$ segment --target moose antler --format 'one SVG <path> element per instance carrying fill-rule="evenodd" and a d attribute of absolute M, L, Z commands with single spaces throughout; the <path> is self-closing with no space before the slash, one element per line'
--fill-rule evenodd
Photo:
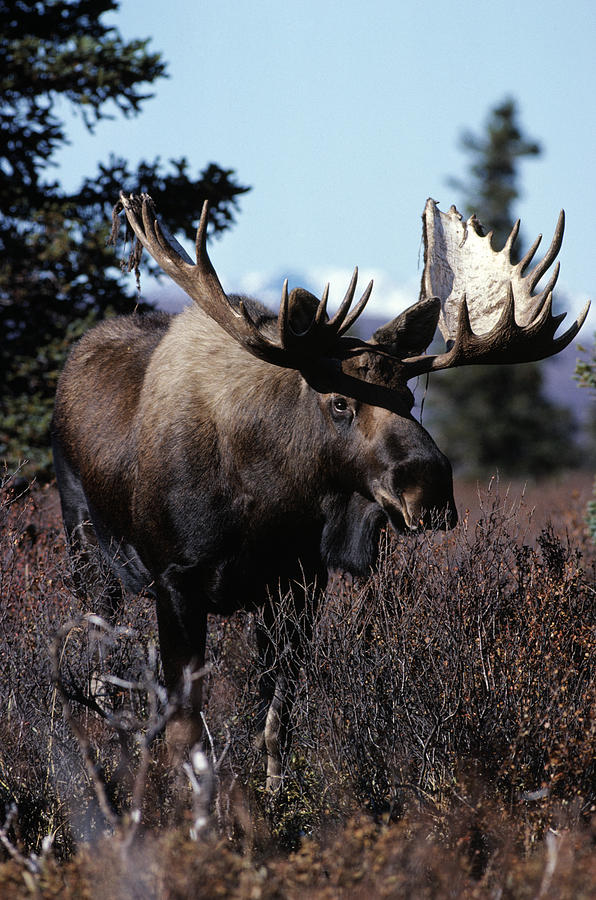
<path fill-rule="evenodd" d="M 273 341 L 262 332 L 253 321 L 242 300 L 232 304 L 224 291 L 207 253 L 206 238 L 208 215 L 208 201 L 204 203 L 196 237 L 196 265 L 156 215 L 153 201 L 149 195 L 126 195 L 121 191 L 117 212 L 124 208 L 127 219 L 137 238 L 161 267 L 197 304 L 211 318 L 251 354 L 280 366 L 297 367 L 304 358 L 321 355 L 342 342 L 351 346 L 353 342 L 343 337 L 364 309 L 372 290 L 372 280 L 352 312 L 350 308 L 355 294 L 358 270 L 355 270 L 342 304 L 330 320 L 327 315 L 328 285 L 310 320 L 310 324 L 302 331 L 295 331 L 292 324 L 292 310 L 301 303 L 307 292 L 297 290 L 288 294 L 288 281 L 284 282 L 278 320 L 278 342 Z M 310 312 L 311 306 L 309 302 L 306 312 Z"/>
<path fill-rule="evenodd" d="M 588 302 L 574 324 L 560 337 L 555 338 L 556 329 L 566 314 L 552 316 L 552 292 L 558 277 L 558 262 L 547 284 L 537 295 L 532 291 L 553 263 L 561 246 L 564 228 L 564 212 L 560 214 L 552 242 L 543 259 L 526 274 L 541 240 L 539 236 L 520 262 L 514 264 L 510 256 L 519 231 L 519 219 L 515 224 L 502 250 L 497 252 L 491 245 L 492 232 L 486 235 L 474 215 L 466 223 L 453 205 L 447 213 L 441 212 L 434 200 L 428 199 L 423 214 L 425 250 L 425 266 L 421 289 L 421 304 L 433 296 L 440 298 L 441 308 L 438 325 L 445 339 L 447 352 L 434 356 L 421 356 L 403 360 L 410 377 L 428 371 L 479 363 L 515 363 L 539 360 L 557 353 L 569 344 L 581 327 L 589 309 Z"/>
<path fill-rule="evenodd" d="M 366 350 L 396 357 L 403 366 L 403 376 L 408 379 L 425 372 L 478 363 L 516 363 L 543 359 L 560 351 L 574 339 L 587 315 L 589 302 L 570 329 L 555 339 L 556 329 L 566 314 L 552 316 L 552 294 L 559 272 L 558 262 L 545 288 L 535 295 L 533 290 L 555 260 L 562 243 L 565 216 L 561 212 L 553 240 L 543 259 L 526 273 L 541 241 L 540 235 L 520 262 L 513 264 L 511 253 L 520 228 L 517 221 L 501 251 L 496 251 L 474 215 L 466 222 L 453 205 L 447 213 L 441 212 L 433 199 L 427 200 L 424 213 L 425 266 L 419 302 L 375 333 L 370 344 L 344 335 L 364 310 L 372 290 L 372 280 L 352 310 L 357 280 L 356 268 L 341 306 L 330 320 L 327 314 L 328 284 L 320 301 L 300 288 L 288 293 L 288 283 L 284 282 L 277 324 L 277 341 L 270 338 L 252 319 L 242 300 L 229 301 L 209 258 L 206 246 L 208 205 L 205 201 L 196 237 L 196 264 L 157 218 L 150 195 L 122 195 L 115 212 L 123 210 L 136 237 L 168 275 L 185 290 L 198 306 L 251 354 L 280 366 L 298 368 L 307 360 L 326 355 L 341 356 Z M 410 355 L 429 343 L 438 317 L 438 326 L 446 342 L 446 352 L 436 355 Z M 307 323 L 303 329 L 296 329 L 297 322 Z"/>

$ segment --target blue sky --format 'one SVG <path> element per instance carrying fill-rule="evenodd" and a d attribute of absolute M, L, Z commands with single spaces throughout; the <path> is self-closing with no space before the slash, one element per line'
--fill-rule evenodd
<path fill-rule="evenodd" d="M 467 159 L 457 144 L 463 129 L 481 131 L 490 108 L 509 95 L 517 99 L 525 132 L 542 143 L 543 156 L 522 163 L 523 198 L 517 207 L 527 239 L 543 231 L 547 244 L 562 206 L 568 215 L 560 285 L 574 311 L 587 296 L 596 299 L 595 253 L 596 147 L 596 5 L 590 0 L 568 3 L 532 0 L 515 4 L 457 0 L 416 4 L 384 0 L 304 0 L 293 5 L 266 0 L 156 1 L 123 0 L 118 13 L 104 20 L 116 24 L 125 38 L 147 37 L 168 63 L 169 77 L 154 85 L 155 94 L 136 119 L 103 122 L 91 137 L 69 113 L 70 146 L 61 155 L 60 177 L 69 188 L 96 171 L 96 163 L 114 153 L 131 160 L 187 156 L 194 174 L 211 160 L 236 170 L 238 180 L 254 188 L 242 198 L 236 227 L 212 245 L 210 253 L 225 289 L 278 294 L 284 276 L 320 291 L 326 279 L 332 282 L 331 298 L 342 296 L 353 265 L 359 265 L 363 278 L 376 277 L 371 311 L 392 314 L 416 299 L 421 271 L 420 218 L 427 196 L 435 197 L 444 209 L 460 200 L 447 178 L 465 175 Z"/>

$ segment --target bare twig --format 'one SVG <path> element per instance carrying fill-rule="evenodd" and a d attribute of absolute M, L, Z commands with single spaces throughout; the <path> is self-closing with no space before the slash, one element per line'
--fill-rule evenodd
<path fill-rule="evenodd" d="M 134 841 L 142 819 L 142 808 L 151 756 L 151 748 L 157 736 L 161 734 L 169 721 L 182 709 L 187 707 L 193 682 L 205 676 L 210 667 L 205 667 L 196 672 L 186 672 L 182 686 L 177 693 L 168 695 L 155 677 L 157 657 L 154 645 L 149 646 L 143 677 L 134 679 L 108 674 L 101 676 L 101 681 L 129 691 L 141 693 L 147 697 L 149 714 L 145 720 L 126 711 L 112 711 L 102 707 L 79 688 L 66 687 L 61 674 L 61 666 L 65 642 L 73 631 L 93 628 L 98 639 L 111 643 L 123 637 L 136 636 L 130 629 L 114 627 L 97 615 L 86 614 L 65 623 L 55 636 L 50 649 L 53 683 L 62 702 L 64 718 L 76 739 L 100 809 L 111 831 L 118 836 L 122 852 L 126 854 Z M 98 714 L 118 735 L 123 762 L 117 767 L 129 776 L 134 772 L 131 801 L 128 811 L 124 813 L 117 812 L 109 799 L 106 780 L 87 730 L 75 716 L 72 705 L 73 701 L 84 703 L 85 707 Z"/>

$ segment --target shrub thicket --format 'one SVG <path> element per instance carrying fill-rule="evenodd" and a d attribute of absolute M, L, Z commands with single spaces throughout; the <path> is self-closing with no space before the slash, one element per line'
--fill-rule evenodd
<path fill-rule="evenodd" d="M 209 638 L 210 667 L 205 677 L 205 756 L 182 768 L 170 766 L 160 733 L 172 707 L 159 684 L 154 611 L 146 597 L 129 598 L 125 620 L 112 627 L 95 618 L 74 593 L 53 491 L 16 493 L 9 478 L 2 495 L 0 566 L 0 690 L 4 714 L 0 729 L 0 796 L 5 810 L 0 836 L 7 860 L 0 865 L 1 896 L 128 897 L 252 896 L 256 897 L 339 896 L 588 896 L 596 877 L 594 843 L 596 836 L 596 605 L 592 545 L 572 529 L 562 533 L 548 525 L 531 534 L 525 510 L 489 491 L 479 512 L 449 534 L 426 534 L 405 540 L 383 535 L 379 564 L 368 580 L 356 581 L 338 575 L 314 615 L 314 636 L 304 657 L 290 724 L 292 738 L 281 792 L 272 799 L 265 794 L 263 758 L 254 741 L 259 663 L 253 643 L 254 615 L 212 620 Z M 282 668 L 291 605 L 281 598 L 273 632 Z"/>

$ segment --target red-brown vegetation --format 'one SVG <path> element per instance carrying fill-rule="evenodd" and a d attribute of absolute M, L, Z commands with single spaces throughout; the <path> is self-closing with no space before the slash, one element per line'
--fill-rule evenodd
<path fill-rule="evenodd" d="M 304 658 L 291 721 L 291 740 L 282 792 L 272 799 L 265 794 L 263 756 L 252 740 L 259 664 L 253 644 L 254 618 L 247 614 L 211 621 L 205 712 L 209 778 L 169 766 L 161 738 L 149 739 L 168 712 L 155 655 L 156 625 L 150 600 L 130 597 L 126 620 L 115 630 L 83 618 L 88 611 L 73 590 L 54 490 L 13 491 L 14 479 L 4 484 L 0 514 L 0 687 L 3 715 L 0 725 L 0 796 L 4 809 L 0 830 L 5 859 L 0 865 L 0 896 L 5 897 L 312 897 L 590 897 L 596 880 L 596 584 L 593 551 L 581 518 L 592 483 L 579 475 L 526 491 L 493 483 L 487 490 L 458 487 L 463 523 L 452 533 L 397 540 L 387 534 L 377 569 L 366 582 L 337 577 L 315 617 L 314 638 Z M 274 636 L 283 666 L 287 609 L 281 600 Z M 52 652 L 60 679 L 52 681 Z M 199 793 L 208 788 L 209 810 Z"/>

